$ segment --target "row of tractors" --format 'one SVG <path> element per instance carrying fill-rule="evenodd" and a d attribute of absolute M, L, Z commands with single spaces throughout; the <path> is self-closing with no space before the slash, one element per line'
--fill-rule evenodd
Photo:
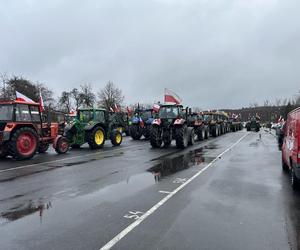
<path fill-rule="evenodd" d="M 191 110 L 180 105 L 161 105 L 159 111 L 156 112 L 152 109 L 137 109 L 132 117 L 129 117 L 128 113 L 122 112 L 110 112 L 104 109 L 97 109 L 89 108 L 77 110 L 77 115 L 71 119 L 67 118 L 64 113 L 51 111 L 41 112 L 40 107 L 38 103 L 30 103 L 19 101 L 0 101 L 0 159 L 9 155 L 18 160 L 23 160 L 32 158 L 37 153 L 45 153 L 51 144 L 58 154 L 64 154 L 71 148 L 80 148 L 83 144 L 87 143 L 91 149 L 99 149 L 103 147 L 106 140 L 110 140 L 113 146 L 119 146 L 122 142 L 124 133 L 131 136 L 135 140 L 139 140 L 142 136 L 150 141 L 152 148 L 168 147 L 174 139 L 178 148 L 184 148 L 190 145 L 194 144 L 195 140 L 203 140 L 211 136 L 215 137 L 230 131 L 237 131 L 243 128 L 240 121 L 228 118 L 227 114 L 216 112 L 208 112 L 196 113 Z"/>
<path fill-rule="evenodd" d="M 193 145 L 196 140 L 200 141 L 206 139 L 211 136 L 216 137 L 231 131 L 235 132 L 243 128 L 241 121 L 237 118 L 229 118 L 224 112 L 210 112 L 210 111 L 198 113 L 194 112 L 189 108 L 185 108 L 181 105 L 160 105 L 160 109 L 157 113 L 150 109 L 146 110 L 137 110 L 134 117 L 132 118 L 130 128 L 130 134 L 133 139 L 138 141 L 143 135 L 145 139 L 149 139 L 150 143 L 153 148 L 160 148 L 161 146 L 168 147 L 174 139 L 178 148 L 184 148 L 189 145 Z"/>

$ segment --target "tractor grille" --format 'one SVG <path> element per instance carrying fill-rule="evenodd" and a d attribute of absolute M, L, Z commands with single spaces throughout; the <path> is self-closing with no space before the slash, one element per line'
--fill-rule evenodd
<path fill-rule="evenodd" d="M 6 123 L 2 122 L 0 122 L 0 131 L 4 131 L 5 127 L 6 127 Z"/>

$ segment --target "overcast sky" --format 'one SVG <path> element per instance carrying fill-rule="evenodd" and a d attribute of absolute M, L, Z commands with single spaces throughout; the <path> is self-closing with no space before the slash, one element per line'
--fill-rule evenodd
<path fill-rule="evenodd" d="M 232 108 L 246 106 L 254 102 L 262 103 L 266 99 L 273 100 L 277 97 L 292 97 L 300 88 L 300 0 L 152 0 L 42 0 L 1 0 L 0 9 L 0 71 L 23 76 L 31 80 L 45 82 L 57 95 L 63 90 L 68 90 L 83 83 L 91 83 L 95 90 L 100 89 L 110 79 L 123 90 L 126 103 L 145 102 L 151 103 L 155 100 L 162 99 L 164 87 L 170 88 L 182 98 L 185 105 L 196 106 L 204 108 Z"/>

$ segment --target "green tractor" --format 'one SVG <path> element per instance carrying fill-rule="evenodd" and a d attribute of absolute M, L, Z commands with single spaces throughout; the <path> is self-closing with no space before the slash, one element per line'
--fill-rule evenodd
<path fill-rule="evenodd" d="M 75 119 L 66 125 L 64 133 L 64 136 L 68 139 L 69 143 L 72 148 L 79 148 L 82 144 L 88 143 L 91 149 L 99 149 L 103 147 L 105 143 L 105 140 L 110 139 L 112 144 L 115 146 L 119 146 L 122 142 L 122 133 L 117 129 L 113 125 L 110 121 L 109 116 L 109 112 L 104 109 L 98 109 L 89 108 L 85 109 L 80 109 L 77 111 L 77 115 Z"/>
<path fill-rule="evenodd" d="M 259 132 L 260 130 L 260 118 L 256 116 L 254 117 L 253 117 L 246 123 L 246 127 L 247 131 L 252 131 Z"/>

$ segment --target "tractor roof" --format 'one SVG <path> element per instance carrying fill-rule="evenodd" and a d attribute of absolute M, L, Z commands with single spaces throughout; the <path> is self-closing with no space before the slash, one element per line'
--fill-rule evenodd
<path fill-rule="evenodd" d="M 34 106 L 38 106 L 41 104 L 34 102 L 27 102 L 23 101 L 11 100 L 0 100 L 0 104 L 9 105 L 18 104 L 22 104 Z"/>
<path fill-rule="evenodd" d="M 175 104 L 160 104 L 160 108 L 165 107 L 176 107 L 183 108 L 183 105 Z"/>
<path fill-rule="evenodd" d="M 108 111 L 106 109 L 102 108 L 79 108 L 78 111 L 95 111 L 93 110 L 98 111 Z"/>

